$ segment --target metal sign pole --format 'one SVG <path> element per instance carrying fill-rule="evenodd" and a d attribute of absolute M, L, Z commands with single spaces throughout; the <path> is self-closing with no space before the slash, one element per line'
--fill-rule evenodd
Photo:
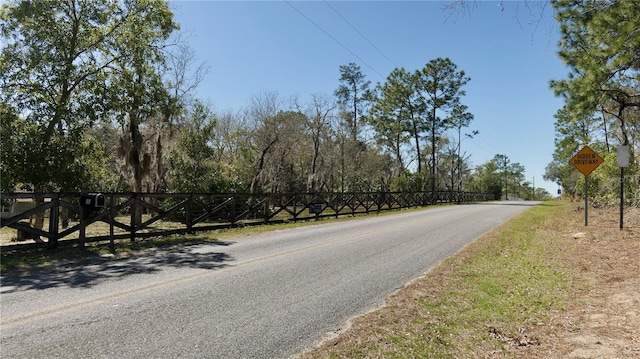
<path fill-rule="evenodd" d="M 585 175 L 585 184 L 584 188 L 585 204 L 585 226 L 588 226 L 588 177 L 589 176 Z"/>
<path fill-rule="evenodd" d="M 620 167 L 621 171 L 620 184 L 620 230 L 624 229 L 623 228 L 623 220 L 624 214 L 623 216 L 624 208 L 624 167 Z"/>
<path fill-rule="evenodd" d="M 585 145 L 579 152 L 570 159 L 569 163 L 578 169 L 585 177 L 585 186 L 584 190 L 585 202 L 585 226 L 589 225 L 588 224 L 588 177 L 591 172 L 604 162 L 604 159 L 590 148 L 589 146 Z"/>

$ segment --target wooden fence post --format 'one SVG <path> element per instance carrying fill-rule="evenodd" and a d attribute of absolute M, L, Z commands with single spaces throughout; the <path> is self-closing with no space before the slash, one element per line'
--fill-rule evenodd
<path fill-rule="evenodd" d="M 109 238 L 110 242 L 109 246 L 110 250 L 113 254 L 115 254 L 114 231 L 114 223 L 116 215 L 115 208 L 115 194 L 111 192 L 110 196 L 109 205 L 110 206 L 109 211 L 110 215 L 109 216 Z"/>
<path fill-rule="evenodd" d="M 186 202 L 185 209 L 185 213 L 186 229 L 188 234 L 193 234 L 194 232 L 192 228 L 193 227 L 192 220 L 192 202 L 193 194 L 189 194 L 189 196 Z"/>
<path fill-rule="evenodd" d="M 136 236 L 135 236 L 137 224 L 137 195 L 136 191 L 131 193 L 132 199 L 132 203 L 130 207 L 130 215 L 131 213 L 130 224 L 131 229 L 130 234 L 130 240 L 131 242 L 135 242 L 135 240 Z"/>
<path fill-rule="evenodd" d="M 83 200 L 83 196 L 87 193 L 85 184 L 81 188 L 79 203 L 79 232 L 78 245 L 80 249 L 84 249 L 85 245 L 86 235 L 86 230 L 88 210 L 87 210 L 82 202 Z"/>
<path fill-rule="evenodd" d="M 51 235 L 48 240 L 48 248 L 53 248 L 57 247 L 58 243 L 58 239 L 59 217 L 59 194 L 56 194 L 52 199 L 52 206 L 49 213 L 49 231 Z"/>

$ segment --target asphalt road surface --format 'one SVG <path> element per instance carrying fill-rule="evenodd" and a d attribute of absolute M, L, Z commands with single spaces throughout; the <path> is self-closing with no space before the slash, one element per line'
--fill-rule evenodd
<path fill-rule="evenodd" d="M 185 246 L 175 250 L 155 252 L 142 257 L 106 261 L 86 266 L 73 266 L 22 276 L 2 275 L 0 293 L 0 357 L 5 358 L 287 358 L 313 345 L 329 334 L 344 328 L 350 318 L 382 306 L 386 297 L 497 225 L 538 202 L 509 202 L 437 207 L 422 210 L 284 230 L 249 236 L 226 242 Z"/>

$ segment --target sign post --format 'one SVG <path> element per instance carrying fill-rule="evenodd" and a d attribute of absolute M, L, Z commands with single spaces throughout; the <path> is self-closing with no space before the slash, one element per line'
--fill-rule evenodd
<path fill-rule="evenodd" d="M 620 168 L 621 172 L 620 183 L 620 229 L 623 230 L 624 196 L 624 168 L 629 165 L 629 147 L 622 145 L 617 147 L 617 164 Z"/>
<path fill-rule="evenodd" d="M 588 224 L 588 177 L 591 173 L 594 170 L 601 164 L 604 162 L 603 158 L 590 148 L 589 146 L 585 145 L 577 154 L 570 159 L 570 164 L 577 168 L 585 177 L 585 187 L 584 191 L 585 201 L 585 226 L 589 225 Z"/>

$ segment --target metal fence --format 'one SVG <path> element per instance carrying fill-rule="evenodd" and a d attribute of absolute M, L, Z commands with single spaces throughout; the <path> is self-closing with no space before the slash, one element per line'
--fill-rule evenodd
<path fill-rule="evenodd" d="M 146 238 L 253 225 L 299 221 L 349 215 L 364 214 L 444 203 L 464 203 L 494 200 L 492 194 L 463 192 L 360 192 L 356 193 L 300 193 L 278 194 L 216 193 L 89 193 L 0 193 L 3 206 L 0 228 L 10 227 L 17 231 L 1 230 L 5 237 L 9 231 L 16 234 L 11 241 L 3 240 L 3 249 L 22 249 L 37 247 L 55 247 L 59 245 L 81 245 L 90 242 L 108 241 L 112 244 L 117 240 Z"/>

